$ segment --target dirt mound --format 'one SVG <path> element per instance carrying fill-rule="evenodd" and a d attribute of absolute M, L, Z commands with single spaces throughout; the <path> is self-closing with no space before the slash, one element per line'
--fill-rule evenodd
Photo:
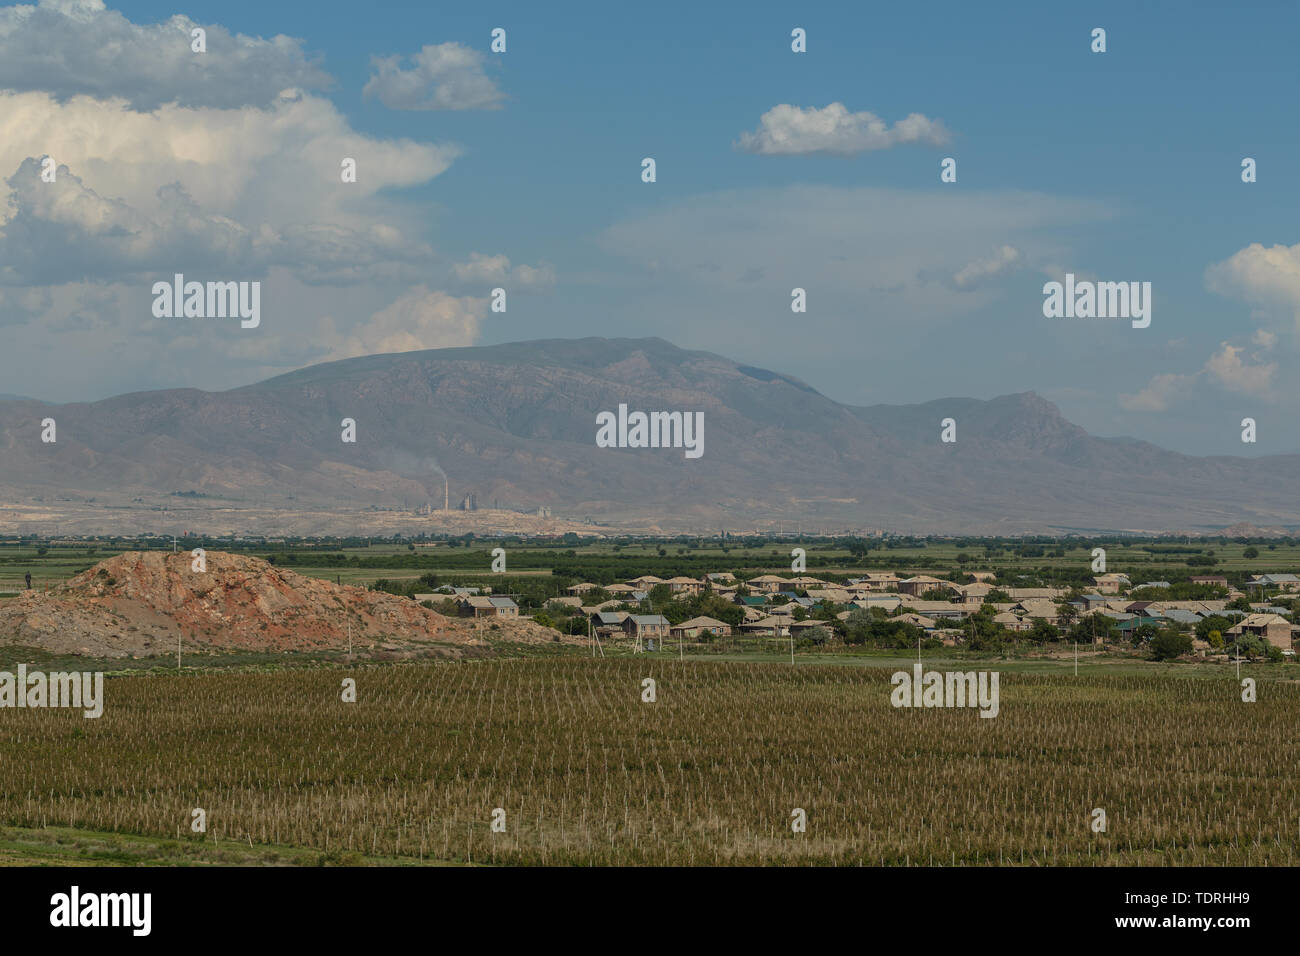
<path fill-rule="evenodd" d="M 78 653 L 100 657 L 174 653 L 178 637 L 190 651 L 200 648 L 259 651 L 305 650 L 346 647 L 350 638 L 355 650 L 404 648 L 414 643 L 485 645 L 492 641 L 549 642 L 556 632 L 528 621 L 504 622 L 496 630 L 439 614 L 405 598 L 310 578 L 251 557 L 214 551 L 206 553 L 206 571 L 194 571 L 189 553 L 128 552 L 105 561 L 47 592 L 28 591 L 0 604 L 0 641 L 40 647 L 54 653 Z"/>

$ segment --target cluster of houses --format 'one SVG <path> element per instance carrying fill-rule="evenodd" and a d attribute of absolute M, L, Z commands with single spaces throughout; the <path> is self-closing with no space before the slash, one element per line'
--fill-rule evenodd
<path fill-rule="evenodd" d="M 1007 599 L 992 602 L 994 621 L 1012 632 L 1028 632 L 1040 621 L 1059 627 L 1094 613 L 1112 618 L 1122 635 L 1146 625 L 1195 624 L 1211 614 L 1236 620 L 1222 635 L 1229 644 L 1236 635 L 1255 635 L 1289 653 L 1300 628 L 1290 622 L 1290 609 L 1274 605 L 1266 596 L 1300 595 L 1300 578 L 1293 574 L 1255 574 L 1242 591 L 1229 588 L 1227 578 L 1215 575 L 1194 576 L 1191 582 L 1224 588 L 1228 596 L 1217 600 L 1143 600 L 1143 589 L 1168 588 L 1169 582 L 1155 581 L 1134 585 L 1124 573 L 1097 574 L 1090 591 L 1070 598 L 1071 590 L 1059 587 L 997 587 L 993 572 L 968 572 L 969 581 L 961 584 L 924 574 L 906 577 L 882 570 L 837 583 L 806 575 L 784 577 L 767 573 L 742 582 L 729 573 L 707 574 L 699 578 L 642 576 L 614 585 L 576 584 L 551 602 L 587 616 L 593 634 L 599 638 L 626 637 L 637 641 L 694 640 L 733 636 L 790 637 L 827 623 L 807 616 L 818 606 L 831 606 L 842 621 L 860 609 L 877 608 L 953 645 L 961 638 L 964 619 L 982 608 L 995 590 Z M 626 610 L 647 600 L 652 589 L 663 584 L 675 598 L 708 591 L 739 606 L 744 616 L 738 627 L 703 615 L 673 625 L 663 616 Z M 443 586 L 432 593 L 414 595 L 417 600 L 454 600 L 461 616 L 477 618 L 517 618 L 521 610 L 511 597 L 490 594 L 489 588 Z M 1253 598 L 1249 612 L 1226 607 L 1241 597 Z M 600 589 L 610 597 L 599 604 L 586 604 L 587 595 Z"/>
<path fill-rule="evenodd" d="M 952 644 L 961 639 L 963 619 L 984 607 L 991 592 L 1000 591 L 993 620 L 1013 632 L 1030 631 L 1039 620 L 1058 627 L 1097 612 L 1113 619 L 1122 635 L 1145 625 L 1195 624 L 1211 614 L 1237 620 L 1223 635 L 1229 643 L 1235 635 L 1256 635 L 1289 653 L 1300 627 L 1289 622 L 1290 610 L 1265 600 L 1250 602 L 1250 612 L 1226 607 L 1240 597 L 1300 593 L 1300 577 L 1290 574 L 1257 575 L 1246 586 L 1249 593 L 1228 588 L 1227 578 L 1211 575 L 1193 577 L 1192 582 L 1222 587 L 1230 592 L 1220 600 L 1142 600 L 1143 589 L 1170 587 L 1168 582 L 1155 581 L 1134 585 L 1125 574 L 1112 573 L 1095 576 L 1092 590 L 1070 598 L 1071 589 L 1056 587 L 996 587 L 993 572 L 971 572 L 966 584 L 922 574 L 905 578 L 888 571 L 871 572 L 842 584 L 807 575 L 784 577 L 767 573 L 742 583 L 730 574 L 707 574 L 700 578 L 643 576 L 607 587 L 584 582 L 570 587 L 568 595 L 553 600 L 587 615 L 595 636 L 682 640 L 731 636 L 734 630 L 746 636 L 787 637 L 827 623 L 796 613 L 830 605 L 842 621 L 860 609 L 878 608 Z M 737 628 L 711 617 L 697 617 L 672 626 L 664 616 L 625 610 L 648 599 L 650 589 L 664 584 L 675 597 L 686 597 L 707 590 L 740 606 L 744 616 Z M 601 589 L 611 597 L 598 605 L 583 603 L 586 595 Z"/>
<path fill-rule="evenodd" d="M 477 618 L 519 618 L 519 607 L 513 599 L 507 596 L 493 595 L 478 587 L 458 587 L 443 585 L 434 592 L 428 593 L 418 593 L 413 596 L 418 601 L 435 601 L 454 600 L 459 616 Z"/>

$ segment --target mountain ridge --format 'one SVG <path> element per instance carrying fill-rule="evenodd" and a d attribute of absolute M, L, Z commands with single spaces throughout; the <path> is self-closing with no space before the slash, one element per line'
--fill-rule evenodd
<path fill-rule="evenodd" d="M 1009 533 L 1091 525 L 1154 530 L 1300 524 L 1300 508 L 1290 490 L 1300 466 L 1297 454 L 1251 458 L 1187 456 L 1132 438 L 1095 438 L 1033 391 L 987 399 L 946 398 L 911 404 L 854 406 L 838 403 L 797 378 L 656 339 L 588 337 L 372 355 L 318 364 L 218 393 L 189 388 L 127 393 L 95 402 L 48 406 L 0 399 L 0 491 L 9 501 L 110 496 L 143 500 L 191 490 L 238 507 L 363 509 L 440 507 L 445 473 L 453 506 L 467 496 L 519 510 L 545 509 L 615 525 L 715 529 L 745 525 Z M 704 412 L 704 455 L 688 461 L 679 449 L 596 448 L 595 415 L 621 405 L 633 410 Z M 58 443 L 40 443 L 40 417 L 58 420 Z M 956 442 L 940 441 L 941 421 L 955 418 Z M 356 443 L 340 440 L 344 418 L 356 421 Z"/>

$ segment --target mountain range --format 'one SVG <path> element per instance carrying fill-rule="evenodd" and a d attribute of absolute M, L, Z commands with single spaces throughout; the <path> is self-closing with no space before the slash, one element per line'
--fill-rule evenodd
<path fill-rule="evenodd" d="M 945 398 L 919 404 L 857 407 L 836 402 L 800 380 L 659 340 L 584 338 L 375 355 L 321 364 L 223 392 L 178 389 L 138 392 L 89 403 L 49 404 L 27 399 L 0 399 L 0 496 L 5 502 L 148 503 L 184 497 L 228 509 L 296 510 L 441 509 L 446 492 L 453 509 L 472 494 L 479 508 L 550 509 L 553 515 L 615 527 L 711 532 L 762 529 L 829 531 L 878 529 L 917 533 L 994 533 L 1213 530 L 1241 522 L 1277 527 L 1300 525 L 1300 455 L 1253 458 L 1187 456 L 1133 439 L 1096 438 L 1064 418 L 1055 406 L 1032 392 L 987 399 Z M 597 414 L 630 410 L 703 412 L 703 455 L 688 459 L 680 448 L 601 448 L 595 442 Z M 56 419 L 56 442 L 41 441 L 42 419 Z M 945 418 L 954 420 L 955 442 L 940 441 Z M 356 442 L 343 442 L 344 418 L 355 421 Z"/>

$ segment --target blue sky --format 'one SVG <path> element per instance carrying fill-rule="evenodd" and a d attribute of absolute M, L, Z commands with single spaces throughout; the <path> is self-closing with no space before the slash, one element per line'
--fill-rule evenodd
<path fill-rule="evenodd" d="M 839 401 L 867 404 L 1036 390 L 1093 433 L 1131 435 L 1194 454 L 1270 454 L 1300 451 L 1292 380 L 1300 305 L 1293 41 L 1300 18 L 1291 4 L 654 4 L 323 4 L 218 2 L 97 4 L 47 1 L 40 36 L 70 59 L 97 35 L 121 40 L 136 60 L 157 47 L 162 66 L 145 70 L 100 50 L 74 79 L 9 55 L 0 75 L 10 130 L 29 130 L 0 155 L 8 178 L 25 158 L 66 153 L 72 197 L 49 204 L 30 174 L 10 180 L 9 273 L 0 273 L 0 322 L 16 344 L 0 362 L 0 391 L 79 401 L 145 387 L 231 388 L 299 365 L 373 351 L 589 335 L 653 336 L 794 374 Z M 263 280 L 266 321 L 252 332 L 214 322 L 181 328 L 151 319 L 144 289 L 187 262 L 194 277 Z M 1152 326 L 1134 330 L 1127 321 L 1044 318 L 1042 284 L 1065 274 L 1153 284 Z M 833 105 L 892 124 L 918 113 L 928 134 L 820 148 L 799 125 L 787 155 L 743 144 L 778 122 L 778 106 L 814 121 Z M 429 46 L 450 58 L 416 94 L 448 93 L 444 108 L 421 109 L 379 90 L 377 58 L 394 57 L 398 72 Z M 210 30 L 205 77 L 177 47 L 176 14 Z M 316 175 L 349 151 L 357 154 L 362 191 Z M 107 219 L 153 238 L 125 249 L 96 224 Z M 112 129 L 78 134 L 107 110 L 128 110 Z M 57 251 L 61 269 L 23 258 L 34 245 Z M 507 313 L 490 313 L 486 296 L 498 284 L 509 292 Z M 274 99 L 279 82 L 302 89 L 295 107 Z M 958 182 L 939 183 L 940 159 L 957 159 Z M 807 289 L 808 313 L 790 313 L 790 289 Z M 1244 416 L 1259 421 L 1257 445 L 1239 441 Z M 493 27 L 507 30 L 507 52 L 488 52 Z M 790 52 L 791 28 L 807 30 L 807 53 Z M 657 183 L 640 182 L 643 156 L 656 158 Z M 1258 182 L 1241 182 L 1240 161 L 1256 158 Z M 174 180 L 190 202 L 151 195 Z M 1106 29 L 1107 52 L 1090 52 L 1092 28 Z M 250 38 L 292 37 L 276 47 Z M 66 212 L 100 203 L 95 216 Z"/>

